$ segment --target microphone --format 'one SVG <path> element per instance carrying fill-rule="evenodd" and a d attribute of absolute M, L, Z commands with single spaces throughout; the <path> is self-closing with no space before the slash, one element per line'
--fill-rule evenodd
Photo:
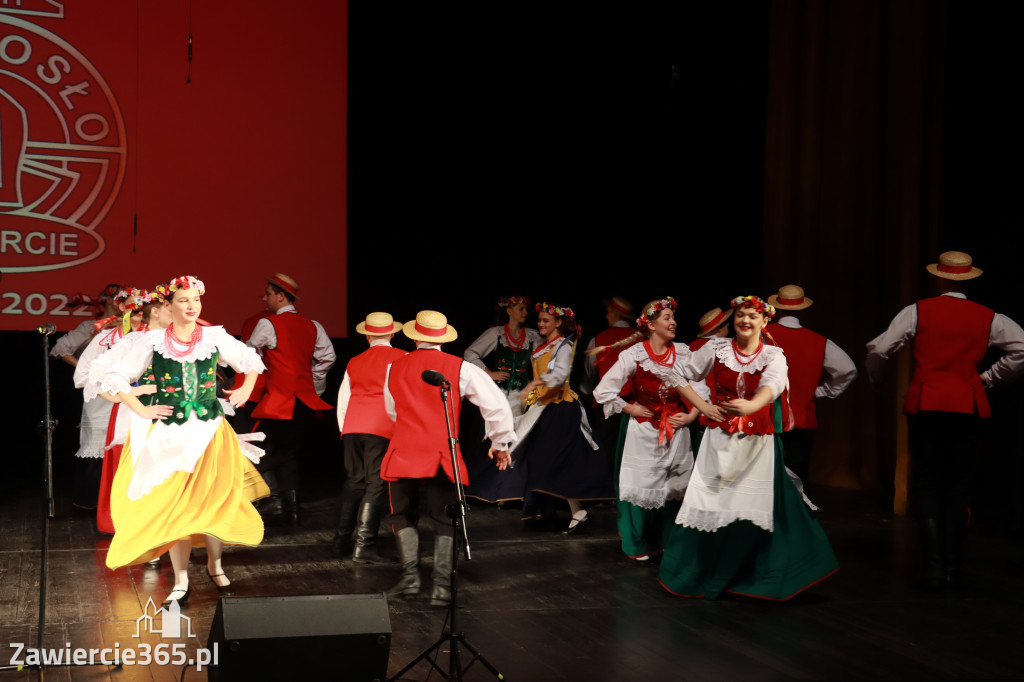
<path fill-rule="evenodd" d="M 442 386 L 449 385 L 449 383 L 443 374 L 435 370 L 424 370 L 421 375 L 422 380 L 426 383 L 435 386 Z"/>
<path fill-rule="evenodd" d="M 54 334 L 57 330 L 56 326 L 53 322 L 49 322 L 41 326 L 36 327 L 35 331 L 40 334 L 44 336 L 48 336 Z"/>

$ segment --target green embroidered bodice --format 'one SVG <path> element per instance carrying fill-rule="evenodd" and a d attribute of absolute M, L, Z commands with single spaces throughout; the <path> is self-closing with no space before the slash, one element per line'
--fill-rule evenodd
<path fill-rule="evenodd" d="M 149 366 L 136 383 L 141 386 L 156 384 L 156 377 L 155 377 L 152 363 Z M 157 399 L 155 394 L 147 394 L 139 396 L 139 399 L 142 404 L 148 406 L 156 404 Z"/>
<path fill-rule="evenodd" d="M 223 410 L 216 396 L 216 372 L 219 356 L 217 351 L 209 358 L 192 362 L 181 362 L 169 359 L 158 353 L 154 353 L 151 368 L 143 376 L 140 383 L 148 379 L 157 385 L 156 402 L 163 405 L 170 405 L 176 409 L 164 422 L 168 424 L 183 424 L 193 412 L 202 420 L 210 420 L 223 415 Z"/>
<path fill-rule="evenodd" d="M 532 350 L 529 345 L 517 351 L 499 342 L 495 348 L 490 359 L 493 366 L 493 371 L 505 371 L 509 373 L 509 379 L 497 382 L 498 387 L 506 393 L 521 390 L 532 378 L 531 356 Z"/>

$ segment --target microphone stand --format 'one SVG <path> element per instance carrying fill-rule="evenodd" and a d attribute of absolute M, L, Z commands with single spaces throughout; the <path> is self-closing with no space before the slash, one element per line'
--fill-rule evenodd
<path fill-rule="evenodd" d="M 388 678 L 388 682 L 395 682 L 418 663 L 425 660 L 442 675 L 446 672 L 429 656 L 447 643 L 449 655 L 449 665 L 446 680 L 461 681 L 466 670 L 478 660 L 497 680 L 507 679 L 466 640 L 463 632 L 457 632 L 456 620 L 457 612 L 459 543 L 452 542 L 451 581 L 451 600 L 448 606 L 447 626 L 440 638 L 411 661 L 392 677 Z M 442 380 L 439 385 L 445 416 L 453 475 L 458 500 L 446 505 L 445 509 L 453 524 L 453 538 L 461 538 L 467 561 L 472 559 L 466 524 L 467 505 L 464 488 L 461 482 L 461 470 L 456 450 L 458 441 L 453 428 L 454 416 L 452 407 L 449 403 L 450 382 L 436 374 Z M 461 646 L 473 655 L 465 667 L 461 666 Z"/>
<path fill-rule="evenodd" d="M 37 648 L 42 662 L 44 647 L 44 632 L 46 620 L 47 586 L 48 580 L 48 538 L 50 521 L 55 515 L 53 484 L 53 435 L 58 422 L 53 416 L 51 408 L 51 389 L 49 355 L 49 336 L 56 331 L 55 325 L 49 323 L 35 329 L 41 336 L 43 353 L 45 409 L 44 417 L 39 426 L 44 438 L 44 454 L 42 471 L 44 491 L 40 564 Z M 40 662 L 36 665 L 0 665 L 0 672 L 8 670 L 18 670 L 35 668 L 39 670 L 39 679 L 43 680 L 45 667 L 55 667 L 54 665 Z M 110 666 L 121 667 L 121 660 L 115 660 Z M 57 667 L 70 667 L 74 664 L 57 664 Z M 93 665 L 89 663 L 80 665 Z"/>

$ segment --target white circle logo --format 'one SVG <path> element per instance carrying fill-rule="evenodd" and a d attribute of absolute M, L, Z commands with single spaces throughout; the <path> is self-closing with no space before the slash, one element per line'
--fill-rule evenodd
<path fill-rule="evenodd" d="M 97 230 L 118 195 L 125 173 L 127 154 L 124 121 L 110 88 L 92 64 L 71 45 L 54 34 L 25 21 L 0 13 L 0 124 L 0 272 L 45 271 L 75 266 L 98 258 L 106 244 Z"/>

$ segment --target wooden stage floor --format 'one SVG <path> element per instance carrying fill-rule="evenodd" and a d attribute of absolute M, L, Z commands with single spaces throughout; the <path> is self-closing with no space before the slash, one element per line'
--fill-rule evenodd
<path fill-rule="evenodd" d="M 596 507 L 589 534 L 574 537 L 520 528 L 518 512 L 475 503 L 468 518 L 474 561 L 462 563 L 460 625 L 467 638 L 508 680 L 537 682 L 564 680 L 800 680 L 1023 679 L 1024 667 L 1018 648 L 1023 634 L 1021 576 L 1024 571 L 1024 551 L 1018 538 L 1000 529 L 973 527 L 969 543 L 971 590 L 955 595 L 931 596 L 912 589 L 914 529 L 908 520 L 886 514 L 871 492 L 823 489 L 813 496 L 823 509 L 818 513 L 843 567 L 839 573 L 789 602 L 773 603 L 734 597 L 713 601 L 676 598 L 659 586 L 654 569 L 635 566 L 620 556 L 612 507 Z M 129 643 L 148 597 L 160 601 L 169 590 L 169 565 L 154 571 L 137 566 L 111 572 L 103 566 L 108 539 L 95 533 L 91 515 L 71 509 L 61 497 L 50 531 L 48 615 L 44 646 L 90 648 Z M 325 493 L 304 501 L 304 524 L 296 532 L 269 525 L 264 543 L 256 549 L 229 548 L 224 564 L 240 596 L 380 593 L 396 583 L 398 566 L 368 567 L 333 558 L 329 549 L 336 513 L 337 496 Z M 3 500 L 0 517 L 0 640 L 36 645 L 41 522 L 37 495 L 25 490 Z M 388 602 L 393 637 L 388 667 L 391 675 L 440 636 L 446 614 L 423 599 Z M 196 552 L 191 570 L 193 595 L 185 613 L 191 618 L 195 636 L 181 640 L 190 654 L 205 644 L 219 595 L 206 576 L 202 550 Z M 48 668 L 45 680 L 181 680 L 181 666 Z M 0 672 L 0 681 L 39 679 L 38 671 Z M 477 663 L 466 673 L 465 680 L 494 679 Z M 427 679 L 430 668 L 423 663 L 402 679 Z M 394 555 L 394 537 L 382 536 L 382 550 Z M 207 673 L 188 669 L 184 680 L 205 679 Z M 423 533 L 424 554 L 430 553 L 433 538 Z M 421 565 L 428 593 L 430 560 Z M 447 670 L 446 655 L 438 663 Z"/>

